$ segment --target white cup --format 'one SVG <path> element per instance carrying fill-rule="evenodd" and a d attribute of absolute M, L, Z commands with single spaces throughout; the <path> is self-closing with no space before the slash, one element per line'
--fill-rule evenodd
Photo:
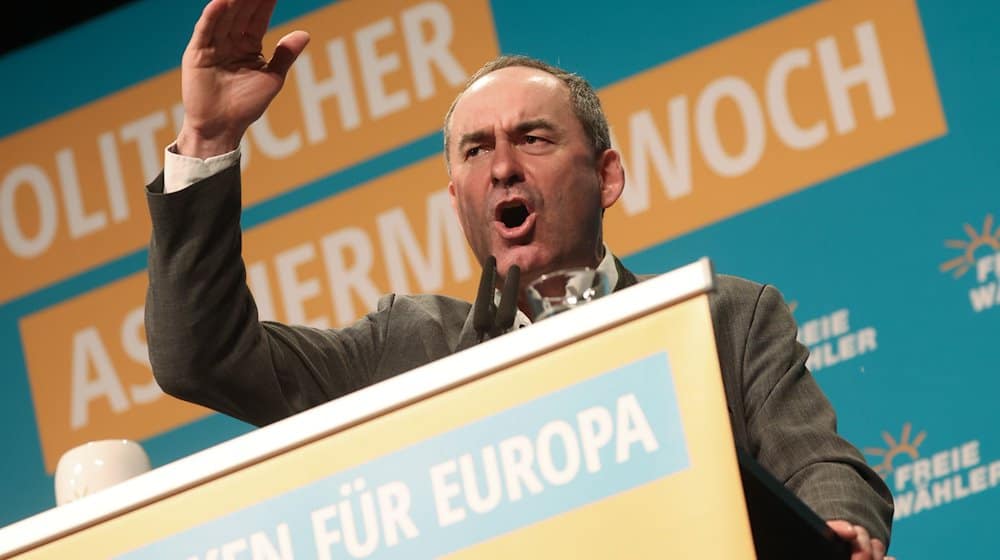
<path fill-rule="evenodd" d="M 57 507 L 71 502 L 143 473 L 151 470 L 150 460 L 141 445 L 134 441 L 123 439 L 91 441 L 71 449 L 62 455 L 57 464 L 54 481 Z"/>

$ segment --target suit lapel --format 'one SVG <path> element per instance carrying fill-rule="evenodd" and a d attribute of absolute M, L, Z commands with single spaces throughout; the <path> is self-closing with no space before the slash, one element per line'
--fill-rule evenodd
<path fill-rule="evenodd" d="M 639 279 L 631 271 L 626 268 L 616 256 L 613 256 L 616 269 L 618 273 L 618 280 L 612 291 L 616 292 L 638 283 Z"/>
<path fill-rule="evenodd" d="M 474 327 L 473 314 L 475 308 L 474 304 L 470 309 L 461 330 L 457 346 L 454 350 L 456 352 L 469 348 L 479 343 L 478 334 Z"/>

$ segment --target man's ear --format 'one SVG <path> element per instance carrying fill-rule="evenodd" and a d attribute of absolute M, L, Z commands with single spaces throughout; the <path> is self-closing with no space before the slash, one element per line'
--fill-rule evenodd
<path fill-rule="evenodd" d="M 457 191 L 457 187 L 453 181 L 449 181 L 448 186 L 448 190 L 451 206 L 463 232 L 467 234 L 467 225 L 460 208 L 461 203 Z"/>
<path fill-rule="evenodd" d="M 602 208 L 606 209 L 612 206 L 620 197 L 624 189 L 625 183 L 625 173 L 621 161 L 621 157 L 619 152 L 613 149 L 607 149 L 598 158 L 598 166 L 597 171 L 601 180 L 601 198 Z"/>

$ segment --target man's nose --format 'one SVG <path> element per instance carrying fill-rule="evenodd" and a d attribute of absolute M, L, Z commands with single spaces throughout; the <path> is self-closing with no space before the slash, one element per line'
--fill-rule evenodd
<path fill-rule="evenodd" d="M 494 186 L 501 187 L 509 187 L 524 180 L 523 173 L 518 153 L 514 146 L 507 142 L 497 142 L 492 155 L 491 170 L 492 182 Z"/>

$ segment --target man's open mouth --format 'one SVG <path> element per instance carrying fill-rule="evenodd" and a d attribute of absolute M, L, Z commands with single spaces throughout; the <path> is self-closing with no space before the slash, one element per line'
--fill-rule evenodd
<path fill-rule="evenodd" d="M 524 200 L 518 199 L 513 199 L 500 203 L 496 208 L 494 218 L 497 224 L 499 230 L 504 237 L 511 238 L 519 237 L 529 232 L 534 221 L 533 211 Z"/>
<path fill-rule="evenodd" d="M 527 218 L 529 214 L 527 207 L 523 204 L 520 203 L 516 205 L 500 209 L 500 221 L 508 228 L 515 228 L 523 224 Z"/>

